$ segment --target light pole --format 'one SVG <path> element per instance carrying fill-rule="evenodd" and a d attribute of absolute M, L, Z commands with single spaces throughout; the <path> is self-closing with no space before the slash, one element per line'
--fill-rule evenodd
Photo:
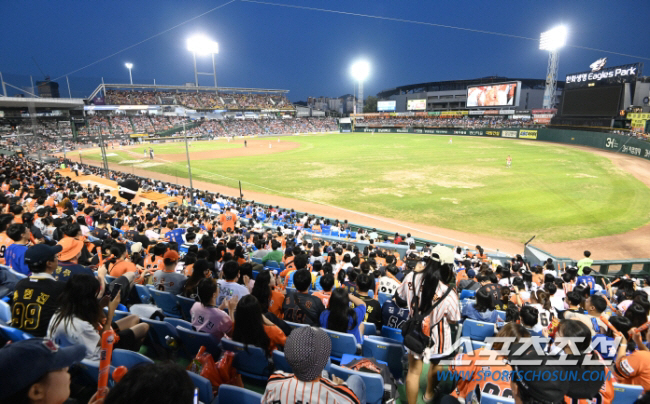
<path fill-rule="evenodd" d="M 193 186 L 191 169 L 189 156 L 188 141 L 185 125 L 185 122 L 183 122 L 183 131 L 186 149 L 186 155 L 188 171 L 189 178 L 190 184 L 190 194 L 192 206 L 194 203 Z"/>
<path fill-rule="evenodd" d="M 133 85 L 132 74 L 132 70 L 133 64 L 131 63 L 125 63 L 125 65 L 129 71 L 130 83 L 132 85 Z"/>
<path fill-rule="evenodd" d="M 543 101 L 543 107 L 546 109 L 550 109 L 554 107 L 556 94 L 556 89 L 559 60 L 559 49 L 565 45 L 567 36 L 567 28 L 564 26 L 558 26 L 550 30 L 542 33 L 540 39 L 540 44 L 539 49 L 549 51 L 549 58 L 547 70 L 545 89 Z"/>
<path fill-rule="evenodd" d="M 368 62 L 364 60 L 359 60 L 351 65 L 351 74 L 358 83 L 358 92 L 357 113 L 363 113 L 363 82 L 369 74 L 370 70 L 370 66 Z"/>
<path fill-rule="evenodd" d="M 187 41 L 187 50 L 193 53 L 193 58 L 195 81 L 195 85 L 198 91 L 199 84 L 198 83 L 198 76 L 201 75 L 213 76 L 215 91 L 217 88 L 217 82 L 215 58 L 215 54 L 219 54 L 219 48 L 218 43 L 210 39 L 203 35 L 197 35 L 189 38 Z M 213 71 L 212 73 L 198 72 L 197 68 L 196 59 L 197 54 L 200 56 L 204 56 L 211 55 Z"/>

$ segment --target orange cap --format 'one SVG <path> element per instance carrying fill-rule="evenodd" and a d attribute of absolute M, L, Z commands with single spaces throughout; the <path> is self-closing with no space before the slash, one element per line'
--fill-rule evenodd
<path fill-rule="evenodd" d="M 62 261 L 69 261 L 75 258 L 81 251 L 84 245 L 82 241 L 71 237 L 65 237 L 57 243 L 63 247 L 63 248 L 59 255 L 59 259 Z"/>
<path fill-rule="evenodd" d="M 179 254 L 174 250 L 169 250 L 163 255 L 163 259 L 168 259 L 173 262 L 175 262 L 179 260 Z"/>

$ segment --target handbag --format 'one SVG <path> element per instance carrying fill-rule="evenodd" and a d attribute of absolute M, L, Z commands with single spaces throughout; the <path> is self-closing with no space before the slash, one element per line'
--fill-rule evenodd
<path fill-rule="evenodd" d="M 419 302 L 419 298 L 415 292 L 414 294 L 413 301 L 414 315 L 403 324 L 402 329 L 402 334 L 404 338 L 404 346 L 417 355 L 422 355 L 427 347 L 429 346 L 430 339 L 429 335 L 425 335 L 422 329 L 422 322 L 446 297 L 452 290 L 452 287 L 448 287 L 445 293 L 424 313 L 418 315 Z M 435 324 L 431 326 L 432 328 Z"/>

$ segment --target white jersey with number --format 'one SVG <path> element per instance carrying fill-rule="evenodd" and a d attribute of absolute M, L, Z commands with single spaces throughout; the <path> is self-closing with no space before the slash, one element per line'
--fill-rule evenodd
<path fill-rule="evenodd" d="M 545 310 L 541 304 L 529 304 L 538 310 L 538 321 L 537 325 L 533 329 L 537 332 L 541 332 L 543 328 L 547 328 L 550 325 L 552 320 L 556 315 L 555 311 L 553 308 L 550 310 Z"/>

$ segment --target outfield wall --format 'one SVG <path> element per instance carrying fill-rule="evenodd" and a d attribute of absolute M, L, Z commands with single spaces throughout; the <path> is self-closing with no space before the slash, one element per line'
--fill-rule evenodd
<path fill-rule="evenodd" d="M 384 127 L 379 128 L 356 127 L 354 132 L 399 133 L 409 133 L 443 135 L 515 138 L 529 140 L 535 140 L 592 147 L 639 157 L 650 160 L 650 142 L 628 136 L 596 132 L 574 130 L 546 128 L 530 129 L 517 128 L 499 129 L 441 129 L 390 127 Z"/>

